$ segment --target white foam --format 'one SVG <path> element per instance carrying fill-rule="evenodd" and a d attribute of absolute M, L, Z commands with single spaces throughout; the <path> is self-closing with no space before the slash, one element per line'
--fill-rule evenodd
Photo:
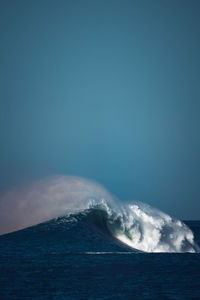
<path fill-rule="evenodd" d="M 116 225 L 115 221 L 112 220 L 112 216 L 110 215 L 111 220 L 109 226 L 111 231 L 115 237 L 132 248 L 147 252 L 175 252 L 179 253 L 188 252 L 192 253 L 199 252 L 199 248 L 194 241 L 194 236 L 191 230 L 182 222 L 172 218 L 168 215 L 143 203 L 138 204 L 124 205 L 117 217 L 121 222 L 119 229 Z"/>

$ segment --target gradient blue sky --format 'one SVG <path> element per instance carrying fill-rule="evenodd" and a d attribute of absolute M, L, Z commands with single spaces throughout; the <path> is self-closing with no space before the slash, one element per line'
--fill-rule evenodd
<path fill-rule="evenodd" d="M 0 154 L 0 187 L 2 191 L 13 185 L 51 174 L 67 174 L 87 177 L 98 181 L 123 200 L 135 199 L 146 202 L 182 219 L 200 219 L 200 35 L 200 1 L 168 0 L 137 0 L 100 0 L 75 0 L 71 1 L 55 0 L 0 0 L 0 7 Z"/>

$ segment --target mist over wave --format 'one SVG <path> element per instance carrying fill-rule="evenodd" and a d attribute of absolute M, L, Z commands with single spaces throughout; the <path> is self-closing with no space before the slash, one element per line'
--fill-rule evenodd
<path fill-rule="evenodd" d="M 1 234 L 24 228 L 28 226 L 34 225 L 39 223 L 64 214 L 69 211 L 78 211 L 87 208 L 88 201 L 92 199 L 97 201 L 101 199 L 105 199 L 111 203 L 114 197 L 101 185 L 93 181 L 82 178 L 70 176 L 65 176 L 53 175 L 39 180 L 20 188 L 15 188 L 3 194 L 0 198 L 0 234 Z"/>
<path fill-rule="evenodd" d="M 0 206 L 0 233 L 2 234 L 40 223 L 44 221 L 64 215 L 69 216 L 73 213 L 76 219 L 79 213 L 92 214 L 94 218 L 98 219 L 100 215 L 104 216 L 100 222 L 104 222 L 103 227 L 107 229 L 113 237 L 132 248 L 147 252 L 199 252 L 199 246 L 195 243 L 192 231 L 182 222 L 173 218 L 162 212 L 143 203 L 133 202 L 128 204 L 120 202 L 116 197 L 112 195 L 103 187 L 97 183 L 86 179 L 69 176 L 51 176 L 33 183 L 21 189 L 15 189 L 6 193 L 1 197 Z M 66 223 L 68 218 L 65 217 Z"/>

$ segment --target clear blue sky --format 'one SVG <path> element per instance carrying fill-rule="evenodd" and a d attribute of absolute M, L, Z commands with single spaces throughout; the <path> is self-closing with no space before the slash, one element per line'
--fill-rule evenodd
<path fill-rule="evenodd" d="M 200 43 L 200 1 L 168 0 L 137 0 L 83 0 L 0 0 L 0 188 L 3 190 L 15 184 L 50 174 L 67 174 L 87 177 L 98 181 L 123 200 L 133 199 L 146 202 L 182 219 L 200 219 Z"/>

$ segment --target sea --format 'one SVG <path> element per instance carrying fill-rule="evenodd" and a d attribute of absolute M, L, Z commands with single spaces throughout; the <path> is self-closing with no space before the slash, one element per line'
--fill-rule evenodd
<path fill-rule="evenodd" d="M 200 221 L 187 221 L 183 222 L 173 219 L 165 214 L 137 204 L 117 210 L 109 207 L 105 203 L 101 205 L 92 205 L 86 209 L 64 215 L 30 227 L 0 236 L 0 299 L 42 299 L 154 299 L 200 299 L 200 256 L 199 252 L 200 236 Z"/>

